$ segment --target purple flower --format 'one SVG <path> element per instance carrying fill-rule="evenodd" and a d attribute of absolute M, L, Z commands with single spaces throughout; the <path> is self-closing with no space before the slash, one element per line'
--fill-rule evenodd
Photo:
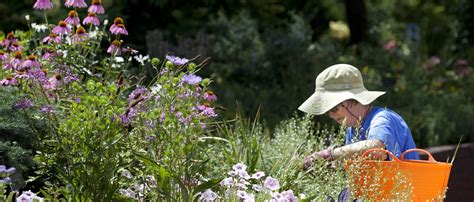
<path fill-rule="evenodd" d="M 32 201 L 36 201 L 43 202 L 44 199 L 40 197 L 37 196 L 37 195 L 30 191 L 24 191 L 21 195 L 16 198 L 16 201 L 29 201 L 27 202 Z"/>
<path fill-rule="evenodd" d="M 52 31 L 53 33 L 58 35 L 67 34 L 71 32 L 71 28 L 69 27 L 65 21 L 60 21 L 57 26 L 54 27 Z"/>
<path fill-rule="evenodd" d="M 58 44 L 61 43 L 61 36 L 60 38 L 57 34 L 53 33 L 50 33 L 49 35 L 43 38 L 42 43 L 46 43 L 49 44 L 54 43 Z"/>
<path fill-rule="evenodd" d="M 217 199 L 218 195 L 210 190 L 211 189 L 207 189 L 206 191 L 201 194 L 200 200 L 208 202 L 206 201 L 213 201 Z"/>
<path fill-rule="evenodd" d="M 28 55 L 28 60 L 26 60 L 20 65 L 20 69 L 31 69 L 33 67 L 39 68 L 41 67 L 40 63 L 36 60 L 36 56 L 32 55 L 30 55 L 29 57 Z"/>
<path fill-rule="evenodd" d="M 211 91 L 209 90 L 205 92 L 203 96 L 204 99 L 208 101 L 215 101 L 217 100 L 217 96 Z"/>
<path fill-rule="evenodd" d="M 121 53 L 121 47 L 120 49 L 121 42 L 117 40 L 114 40 L 108 48 L 107 51 L 107 53 L 109 53 L 113 55 L 120 55 Z"/>
<path fill-rule="evenodd" d="M 102 0 L 92 0 L 92 5 L 88 8 L 88 12 L 92 13 L 103 14 L 105 13 L 104 7 L 102 6 L 101 1 Z"/>
<path fill-rule="evenodd" d="M 0 184 L 7 184 L 11 183 L 11 178 L 9 177 L 4 177 L 6 178 L 0 179 Z"/>
<path fill-rule="evenodd" d="M 224 179 L 220 182 L 220 184 L 221 186 L 230 187 L 233 185 L 234 181 L 235 180 L 231 177 L 229 177 Z"/>
<path fill-rule="evenodd" d="M 50 60 L 52 58 L 57 56 L 56 52 L 52 51 L 53 50 L 49 50 L 45 52 L 42 57 L 43 60 Z"/>
<path fill-rule="evenodd" d="M 11 44 L 16 43 L 18 42 L 16 38 L 13 33 L 14 32 L 9 32 L 6 37 L 2 42 L 2 45 L 5 47 L 9 47 Z"/>
<path fill-rule="evenodd" d="M 62 85 L 63 83 L 63 78 L 61 74 L 56 74 L 55 76 L 51 77 L 48 79 L 48 83 L 45 85 L 43 86 L 47 89 L 56 89 L 57 87 Z"/>
<path fill-rule="evenodd" d="M 262 190 L 262 186 L 257 184 L 253 184 L 252 187 L 252 189 L 257 192 L 263 191 Z"/>
<path fill-rule="evenodd" d="M 261 171 L 259 171 L 255 173 L 250 177 L 254 179 L 259 179 L 265 176 L 265 173 Z"/>
<path fill-rule="evenodd" d="M 144 87 L 138 87 L 130 94 L 128 99 L 129 103 L 130 104 L 141 98 L 147 99 L 149 96 L 148 97 L 148 92 L 146 88 Z"/>
<path fill-rule="evenodd" d="M 72 40 L 75 42 L 82 42 L 88 39 L 89 37 L 88 33 L 85 30 L 82 26 L 78 26 L 76 30 L 76 34 L 72 36 Z"/>
<path fill-rule="evenodd" d="M 87 7 L 87 4 L 83 1 L 85 0 L 66 0 L 65 5 L 67 7 L 72 7 L 83 8 Z"/>
<path fill-rule="evenodd" d="M 183 76 L 181 81 L 186 83 L 190 85 L 194 85 L 200 83 L 202 80 L 202 78 L 193 74 L 188 74 L 190 75 L 185 75 Z"/>
<path fill-rule="evenodd" d="M 245 199 L 249 197 L 248 193 L 247 193 L 244 191 L 238 190 L 237 192 L 237 196 L 241 199 Z"/>
<path fill-rule="evenodd" d="M 198 110 L 202 111 L 200 113 L 200 114 L 206 117 L 216 117 L 217 115 L 214 111 L 214 109 L 205 104 L 198 106 Z"/>
<path fill-rule="evenodd" d="M 427 71 L 432 71 L 436 65 L 437 65 L 441 62 L 440 58 L 436 56 L 433 56 L 431 57 L 425 61 L 426 62 L 422 64 L 423 69 Z"/>
<path fill-rule="evenodd" d="M 100 24 L 100 20 L 97 18 L 95 13 L 88 13 L 88 16 L 85 18 L 84 19 L 82 23 L 85 25 L 92 24 L 96 26 L 99 26 Z"/>
<path fill-rule="evenodd" d="M 50 9 L 53 8 L 53 5 L 50 0 L 37 0 L 34 5 L 33 8 L 40 10 Z"/>
<path fill-rule="evenodd" d="M 22 46 L 15 42 L 11 44 L 8 48 L 10 51 L 15 51 L 13 52 L 17 51 L 21 51 L 23 48 Z"/>
<path fill-rule="evenodd" d="M 174 64 L 174 65 L 179 66 L 186 64 L 189 60 L 185 58 L 182 58 L 174 56 L 166 55 L 166 59 Z"/>
<path fill-rule="evenodd" d="M 27 109 L 32 107 L 33 106 L 33 102 L 31 100 L 27 99 L 24 99 L 22 100 L 17 103 L 16 103 L 14 107 L 17 109 Z"/>
<path fill-rule="evenodd" d="M 40 111 L 43 113 L 47 114 L 51 114 L 55 112 L 54 108 L 50 105 L 45 105 L 41 107 Z"/>
<path fill-rule="evenodd" d="M 284 201 L 289 202 L 297 202 L 298 200 L 299 199 L 295 196 L 294 195 L 293 191 L 290 189 L 291 190 L 284 191 L 280 194 L 287 200 Z"/>
<path fill-rule="evenodd" d="M 246 171 L 247 166 L 246 165 L 241 163 L 238 163 L 233 166 L 234 171 L 238 172 L 241 171 Z"/>
<path fill-rule="evenodd" d="M 112 34 L 117 35 L 121 34 L 124 35 L 128 35 L 128 32 L 125 27 L 124 24 L 120 24 L 116 25 L 114 24 L 110 27 L 109 31 L 110 30 Z"/>
<path fill-rule="evenodd" d="M 67 24 L 71 25 L 71 24 L 76 26 L 79 25 L 80 25 L 80 20 L 78 16 L 78 13 L 76 11 L 72 10 L 70 12 L 69 10 L 68 17 L 64 20 Z"/>
<path fill-rule="evenodd" d="M 18 83 L 16 79 L 10 76 L 7 76 L 7 77 L 1 80 L 0 81 L 0 86 L 14 86 L 18 85 Z"/>
<path fill-rule="evenodd" d="M 2 50 L 0 50 L 0 61 L 5 61 L 8 57 L 8 55 Z"/>
<path fill-rule="evenodd" d="M 264 186 L 265 187 L 273 191 L 278 190 L 280 187 L 279 182 L 278 180 L 273 178 L 269 176 L 265 179 Z"/>
<path fill-rule="evenodd" d="M 4 69 L 9 69 L 13 68 L 14 69 L 18 69 L 22 63 L 23 62 L 22 57 L 22 53 L 17 51 L 17 52 L 14 53 L 14 57 L 12 58 L 8 64 L 4 63 Z"/>

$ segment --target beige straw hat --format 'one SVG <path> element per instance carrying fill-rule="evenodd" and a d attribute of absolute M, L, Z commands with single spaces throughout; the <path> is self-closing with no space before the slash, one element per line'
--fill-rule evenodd
<path fill-rule="evenodd" d="M 327 68 L 318 75 L 315 82 L 316 86 L 315 93 L 312 94 L 298 109 L 304 112 L 317 115 L 320 115 L 325 113 L 342 102 L 349 99 L 354 99 L 364 105 L 370 104 L 372 102 L 377 98 L 386 93 L 379 91 L 368 91 L 363 84 L 363 79 L 360 71 L 352 65 L 346 64 L 337 64 Z"/>

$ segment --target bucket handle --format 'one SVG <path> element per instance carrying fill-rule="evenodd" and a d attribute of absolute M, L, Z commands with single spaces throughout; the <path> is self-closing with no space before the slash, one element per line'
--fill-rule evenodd
<path fill-rule="evenodd" d="M 430 152 L 427 151 L 422 149 L 416 148 L 412 149 L 407 150 L 400 155 L 400 160 L 405 160 L 405 154 L 415 151 L 424 153 L 425 154 L 428 156 L 428 162 L 437 163 L 437 162 L 433 157 Z"/>
<path fill-rule="evenodd" d="M 383 152 L 389 155 L 389 157 L 390 155 L 392 159 L 398 162 L 400 162 L 400 160 L 394 155 L 389 151 L 384 149 L 368 149 L 370 150 L 366 150 L 362 155 L 364 157 L 368 156 L 370 153 L 375 152 Z"/>

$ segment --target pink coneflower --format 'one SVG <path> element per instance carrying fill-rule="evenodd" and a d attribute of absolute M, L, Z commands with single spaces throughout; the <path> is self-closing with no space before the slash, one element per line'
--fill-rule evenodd
<path fill-rule="evenodd" d="M 3 61 L 7 59 L 8 57 L 8 55 L 2 50 L 0 50 L 0 61 Z"/>
<path fill-rule="evenodd" d="M 56 52 L 55 52 L 52 50 L 48 50 L 42 55 L 42 59 L 45 60 L 49 60 L 54 57 L 57 56 Z"/>
<path fill-rule="evenodd" d="M 9 50 L 14 52 L 19 51 L 20 51 L 24 48 L 22 46 L 15 42 L 11 44 L 10 45 L 8 48 Z"/>
<path fill-rule="evenodd" d="M 13 33 L 14 32 L 9 32 L 6 37 L 2 42 L 2 45 L 5 47 L 9 47 L 12 43 L 16 43 L 18 42 Z"/>
<path fill-rule="evenodd" d="M 470 66 L 468 61 L 464 59 L 457 59 L 455 64 L 454 71 L 457 76 L 462 77 L 468 77 L 472 70 L 471 66 Z"/>
<path fill-rule="evenodd" d="M 34 8 L 40 10 L 50 9 L 53 8 L 53 5 L 50 0 L 37 0 L 33 7 Z"/>
<path fill-rule="evenodd" d="M 128 33 L 124 25 L 123 20 L 122 18 L 118 17 L 114 19 L 114 25 L 113 23 L 109 29 L 109 30 L 112 34 L 117 35 L 119 34 L 128 35 Z"/>
<path fill-rule="evenodd" d="M 92 5 L 88 8 L 88 12 L 92 13 L 103 14 L 105 13 L 104 7 L 102 6 L 101 1 L 102 0 L 92 0 Z"/>
<path fill-rule="evenodd" d="M 100 24 L 100 20 L 97 18 L 95 13 L 91 13 L 89 12 L 87 17 L 85 18 L 84 19 L 82 23 L 85 25 L 92 24 L 96 26 L 99 26 Z"/>
<path fill-rule="evenodd" d="M 112 30 L 112 34 L 116 35 L 120 34 L 124 35 L 128 35 L 128 32 L 125 27 L 124 24 L 118 24 L 114 30 L 113 32 Z"/>
<path fill-rule="evenodd" d="M 28 76 L 30 75 L 26 74 L 26 70 L 23 69 L 21 70 L 16 71 L 15 75 L 14 73 L 14 78 L 17 79 L 27 79 L 30 77 Z"/>
<path fill-rule="evenodd" d="M 396 50 L 397 46 L 397 44 L 395 40 L 390 40 L 384 45 L 384 49 L 389 52 L 392 53 Z"/>
<path fill-rule="evenodd" d="M 2 80 L 0 80 L 0 86 L 14 86 L 18 85 L 18 83 L 16 79 L 11 76 L 5 76 L 7 77 Z"/>
<path fill-rule="evenodd" d="M 23 62 L 22 57 L 22 53 L 20 52 L 15 52 L 14 55 L 14 57 L 10 60 L 9 64 L 11 65 L 10 68 L 17 69 L 21 64 Z"/>
<path fill-rule="evenodd" d="M 85 0 L 66 0 L 65 5 L 67 7 L 72 7 L 83 8 L 87 7 L 87 4 L 83 1 Z"/>
<path fill-rule="evenodd" d="M 211 91 L 209 90 L 205 92 L 203 96 L 204 99 L 208 101 L 213 101 L 217 100 L 217 96 Z"/>
<path fill-rule="evenodd" d="M 45 43 L 49 44 L 54 43 L 58 44 L 61 43 L 61 36 L 60 38 L 57 34 L 53 33 L 50 33 L 49 35 L 43 38 L 42 42 Z"/>
<path fill-rule="evenodd" d="M 76 30 L 76 34 L 72 36 L 72 40 L 75 42 L 82 42 L 89 38 L 89 36 L 85 29 L 81 26 L 77 26 L 79 27 Z"/>
<path fill-rule="evenodd" d="M 431 57 L 425 61 L 422 65 L 422 67 L 425 71 L 430 72 L 434 70 L 435 66 L 437 66 L 441 62 L 440 58 L 436 56 L 433 56 Z"/>
<path fill-rule="evenodd" d="M 71 32 L 71 28 L 69 27 L 65 21 L 59 21 L 59 22 L 57 26 L 53 28 L 52 32 L 55 34 L 59 35 L 63 34 L 67 34 Z"/>
<path fill-rule="evenodd" d="M 62 76 L 61 74 L 56 74 L 56 75 L 48 79 L 49 82 L 46 86 L 45 84 L 45 88 L 50 89 L 55 89 L 59 86 L 62 85 L 63 81 Z"/>
<path fill-rule="evenodd" d="M 117 40 L 114 40 L 108 48 L 107 51 L 107 53 L 109 53 L 113 55 L 120 55 L 121 53 L 121 47 L 120 49 L 121 42 Z"/>
<path fill-rule="evenodd" d="M 40 68 L 41 65 L 40 64 L 36 59 L 36 56 L 32 55 L 30 55 L 27 60 L 26 60 L 21 64 L 20 69 L 32 69 L 30 68 L 35 67 Z"/>
<path fill-rule="evenodd" d="M 80 20 L 78 16 L 78 13 L 76 11 L 72 10 L 70 12 L 69 10 L 68 16 L 64 21 L 68 24 L 72 24 L 78 26 L 76 25 L 80 25 Z"/>

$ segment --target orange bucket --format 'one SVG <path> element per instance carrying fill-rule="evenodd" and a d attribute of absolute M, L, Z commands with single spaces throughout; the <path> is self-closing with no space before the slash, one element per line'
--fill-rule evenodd
<path fill-rule="evenodd" d="M 445 194 L 452 164 L 437 162 L 428 151 L 420 149 L 410 149 L 401 154 L 400 160 L 387 150 L 377 149 L 371 149 L 364 152 L 363 157 L 367 157 L 370 153 L 377 152 L 383 152 L 391 156 L 392 161 L 365 160 L 359 161 L 350 161 L 346 166 L 346 170 L 349 178 L 350 186 L 356 198 L 363 198 L 379 200 L 397 199 L 415 201 L 438 200 L 442 200 Z M 405 160 L 404 157 L 405 154 L 413 151 L 422 152 L 427 154 L 429 158 L 427 161 L 423 160 Z"/>

